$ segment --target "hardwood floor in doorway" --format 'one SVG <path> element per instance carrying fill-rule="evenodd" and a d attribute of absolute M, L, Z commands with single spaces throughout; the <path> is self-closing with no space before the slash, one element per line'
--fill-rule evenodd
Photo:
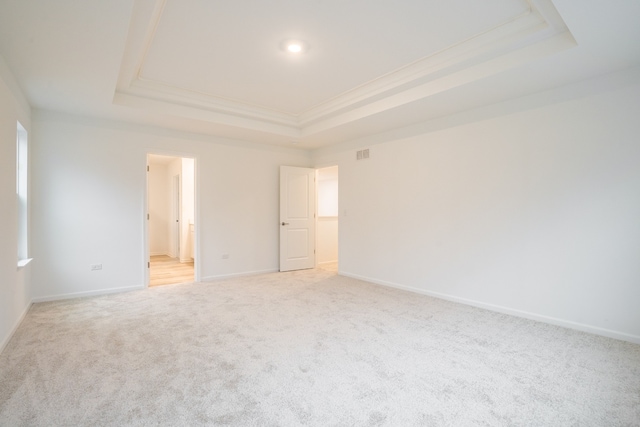
<path fill-rule="evenodd" d="M 149 286 L 155 286 L 171 284 L 194 282 L 194 262 L 181 263 L 177 258 L 173 258 L 163 255 L 158 256 L 150 256 L 150 281 Z"/>

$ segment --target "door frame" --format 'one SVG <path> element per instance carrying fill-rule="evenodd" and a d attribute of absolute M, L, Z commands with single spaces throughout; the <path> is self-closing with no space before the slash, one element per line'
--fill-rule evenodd
<path fill-rule="evenodd" d="M 149 265 L 150 259 L 149 223 L 148 221 L 149 207 L 148 203 L 149 199 L 149 154 L 185 158 L 190 158 L 194 160 L 194 240 L 193 244 L 194 258 L 194 281 L 198 283 L 201 279 L 200 246 L 200 177 L 199 158 L 195 153 L 155 150 L 150 150 L 144 153 L 144 182 L 145 182 L 143 194 L 142 208 L 143 212 L 142 219 L 142 245 L 143 249 L 142 258 L 144 262 L 142 264 L 142 276 L 144 280 L 144 288 L 149 287 L 150 275 Z"/>
<path fill-rule="evenodd" d="M 182 236 L 181 229 L 182 228 L 181 217 L 182 210 L 181 207 L 182 203 L 181 180 L 180 174 L 171 176 L 171 223 L 170 239 L 172 239 L 172 249 L 171 253 L 175 255 L 176 258 L 181 259 L 181 251 L 180 249 Z"/>

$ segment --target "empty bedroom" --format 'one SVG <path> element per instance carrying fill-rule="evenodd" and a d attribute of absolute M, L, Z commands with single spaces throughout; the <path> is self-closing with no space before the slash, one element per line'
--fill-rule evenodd
<path fill-rule="evenodd" d="M 0 426 L 131 426 L 156 425 L 277 426 L 640 426 L 640 25 L 640 2 L 633 0 L 452 0 L 448 1 L 226 0 L 0 0 Z"/>

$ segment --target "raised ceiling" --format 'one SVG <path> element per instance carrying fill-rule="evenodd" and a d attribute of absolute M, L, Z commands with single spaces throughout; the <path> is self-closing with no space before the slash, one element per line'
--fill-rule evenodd
<path fill-rule="evenodd" d="M 244 0 L 241 7 L 229 7 L 230 3 L 201 0 L 166 0 L 157 4 L 160 9 L 152 20 L 136 20 L 136 24 L 149 22 L 151 34 L 139 58 L 138 79 L 221 99 L 233 101 L 298 116 L 350 91 L 403 68 L 512 21 L 531 12 L 527 0 L 488 0 L 481 2 L 450 0 L 440 3 L 434 11 L 433 2 L 380 2 L 367 0 L 321 1 L 281 0 L 277 7 L 263 0 Z M 280 42 L 286 39 L 303 39 L 311 49 L 303 55 L 292 55 L 279 49 Z"/>
<path fill-rule="evenodd" d="M 151 107 L 150 101 L 166 110 L 177 104 L 183 116 L 201 118 L 210 112 L 209 119 L 233 126 L 238 125 L 295 140 L 304 139 L 373 114 L 377 114 L 505 69 L 527 60 L 573 46 L 575 42 L 550 2 L 545 0 L 491 0 L 480 2 L 457 0 L 442 2 L 408 1 L 401 2 L 280 0 L 276 4 L 255 0 L 243 2 L 242 7 L 204 0 L 148 0 L 135 8 L 115 100 L 123 105 Z M 311 46 L 306 53 L 294 56 L 278 48 L 283 39 L 302 39 Z"/>
<path fill-rule="evenodd" d="M 0 0 L 0 52 L 34 107 L 273 144 L 297 143 L 298 148 L 316 148 L 533 92 L 622 68 L 640 62 L 640 32 L 634 18 L 640 11 L 636 0 L 617 0 L 615 8 L 597 0 L 482 0 L 403 0 L 397 1 L 345 0 L 225 0 L 98 0 L 90 2 L 78 0 Z M 307 42 L 310 50 L 300 55 L 290 55 L 279 48 L 281 41 L 293 38 Z"/>

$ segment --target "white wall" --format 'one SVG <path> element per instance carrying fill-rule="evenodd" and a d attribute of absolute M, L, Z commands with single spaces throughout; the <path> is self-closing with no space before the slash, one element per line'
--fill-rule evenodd
<path fill-rule="evenodd" d="M 338 262 L 338 172 L 338 166 L 330 167 L 318 169 L 317 174 L 318 219 L 316 237 L 317 259 L 318 264 L 334 262 Z"/>
<path fill-rule="evenodd" d="M 34 177 L 33 250 L 39 261 L 33 272 L 34 295 L 38 300 L 143 287 L 145 268 L 143 232 L 145 210 L 146 152 L 196 158 L 197 168 L 196 186 L 199 192 L 199 209 L 196 213 L 199 219 L 201 274 L 203 279 L 255 272 L 276 271 L 278 267 L 279 165 L 310 166 L 310 154 L 289 148 L 261 147 L 253 144 L 92 120 L 62 114 L 36 111 L 33 122 L 35 137 L 33 148 Z M 103 263 L 102 271 L 90 271 L 90 264 Z M 222 254 L 230 254 L 229 259 L 222 259 Z"/>
<path fill-rule="evenodd" d="M 338 219 L 334 217 L 319 217 L 317 223 L 317 240 L 316 244 L 318 257 L 317 258 L 318 264 L 332 263 L 338 261 Z"/>
<path fill-rule="evenodd" d="M 611 336 L 640 342 L 640 105 L 640 68 L 626 73 L 632 83 L 619 89 L 618 77 L 601 79 L 439 121 L 423 124 L 354 142 L 349 150 L 327 149 L 315 153 L 315 164 L 338 163 L 340 170 L 340 269 L 342 274 Z M 371 160 L 355 161 L 357 147 L 370 147 Z"/>
<path fill-rule="evenodd" d="M 31 299 L 29 282 L 33 263 L 17 270 L 18 226 L 18 208 L 16 192 L 16 154 L 17 120 L 23 125 L 28 133 L 29 140 L 32 139 L 30 116 L 30 108 L 24 97 L 20 92 L 14 78 L 3 60 L 0 56 L 0 220 L 0 351 L 3 350 L 30 305 Z"/>
<path fill-rule="evenodd" d="M 149 247 L 150 255 L 170 255 L 169 237 L 170 217 L 170 195 L 171 189 L 168 174 L 167 165 L 163 164 L 150 164 L 148 178 L 148 202 L 150 219 L 149 220 Z"/>

